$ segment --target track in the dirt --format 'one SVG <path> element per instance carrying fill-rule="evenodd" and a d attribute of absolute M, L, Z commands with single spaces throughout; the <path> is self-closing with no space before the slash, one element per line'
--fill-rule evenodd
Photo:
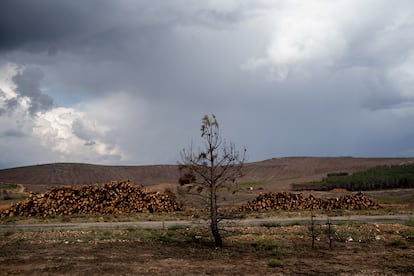
<path fill-rule="evenodd" d="M 203 220 L 183 220 L 181 221 L 150 221 L 128 222 L 90 222 L 68 223 L 29 224 L 4 224 L 0 225 L 0 230 L 42 231 L 69 230 L 90 229 L 111 229 L 135 227 L 139 228 L 160 229 L 164 229 L 174 227 L 190 227 L 207 226 L 209 221 Z M 394 223 L 414 220 L 414 214 L 412 215 L 392 215 L 370 216 L 343 216 L 329 217 L 330 222 L 334 224 L 353 223 Z M 262 218 L 235 220 L 224 220 L 221 222 L 222 226 L 257 226 L 269 224 L 269 223 L 277 225 L 290 225 L 294 223 L 305 223 L 310 222 L 310 217 L 297 217 L 295 218 Z M 328 219 L 327 215 L 326 217 L 315 217 L 314 221 L 319 224 L 326 223 Z"/>

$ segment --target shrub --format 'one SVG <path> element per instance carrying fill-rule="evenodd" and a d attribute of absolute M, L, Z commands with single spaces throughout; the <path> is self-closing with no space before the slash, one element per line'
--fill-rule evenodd
<path fill-rule="evenodd" d="M 283 265 L 282 261 L 277 259 L 271 259 L 268 263 L 269 266 L 272 267 L 282 267 Z"/>
<path fill-rule="evenodd" d="M 400 240 L 395 240 L 391 242 L 390 245 L 397 248 L 402 249 L 407 249 L 408 247 L 408 246 L 404 241 Z"/>

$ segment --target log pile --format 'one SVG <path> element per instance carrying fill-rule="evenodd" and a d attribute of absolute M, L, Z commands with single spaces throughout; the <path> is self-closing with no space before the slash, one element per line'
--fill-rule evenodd
<path fill-rule="evenodd" d="M 172 197 L 165 193 L 150 193 L 126 180 L 125 182 L 112 182 L 102 185 L 74 186 L 55 188 L 44 194 L 30 194 L 28 198 L 13 205 L 0 213 L 0 217 L 26 216 L 70 215 L 77 214 L 124 214 L 140 212 L 150 213 L 155 212 L 172 212 L 180 209 L 178 205 Z"/>
<path fill-rule="evenodd" d="M 330 198 L 324 199 L 320 198 L 316 198 L 312 195 L 306 196 L 301 193 L 299 194 L 284 192 L 272 192 L 270 193 L 260 194 L 257 198 L 240 207 L 238 211 L 248 211 L 271 210 L 304 210 L 323 209 L 327 210 L 338 209 L 350 209 L 352 210 L 369 208 L 376 209 L 380 207 L 379 205 L 367 197 L 362 192 L 354 195 L 346 195 L 339 198 Z"/>

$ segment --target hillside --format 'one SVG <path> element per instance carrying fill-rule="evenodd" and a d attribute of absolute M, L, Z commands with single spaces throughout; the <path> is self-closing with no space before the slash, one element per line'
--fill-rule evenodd
<path fill-rule="evenodd" d="M 106 183 L 115 180 L 121 181 L 125 180 L 129 180 L 134 183 L 146 186 L 167 182 L 174 182 L 178 177 L 178 171 L 177 166 L 173 165 L 141 166 L 109 166 L 88 164 L 76 163 L 55 163 L 48 164 L 20 167 L 0 170 L 0 183 L 17 183 L 25 185 L 29 191 L 38 192 L 44 192 L 50 187 L 54 187 L 66 185 L 76 185 L 87 184 Z"/>
<path fill-rule="evenodd" d="M 38 192 L 43 192 L 52 187 L 67 185 L 106 183 L 113 180 L 121 181 L 128 180 L 140 185 L 151 186 L 159 184 L 176 183 L 179 176 L 177 165 L 131 166 L 110 166 L 75 163 L 55 163 L 49 164 L 20 167 L 0 170 L 0 183 L 15 183 L 25 185 L 29 191 Z M 260 182 L 264 190 L 290 190 L 290 184 L 322 179 L 327 173 L 344 171 L 351 172 L 362 170 L 380 165 L 394 165 L 414 162 L 414 158 L 362 158 L 340 157 L 289 157 L 285 158 L 276 158 L 258 162 L 245 163 L 245 176 L 239 181 L 244 182 Z"/>
<path fill-rule="evenodd" d="M 289 157 L 285 158 L 276 158 L 259 162 L 251 163 L 246 165 L 246 172 L 245 181 L 259 181 L 265 183 L 266 190 L 291 190 L 291 183 L 303 183 L 311 181 L 319 181 L 329 173 L 336 172 L 346 172 L 350 173 L 363 170 L 381 165 L 398 165 L 414 162 L 414 158 L 363 158 L 341 157 Z"/>

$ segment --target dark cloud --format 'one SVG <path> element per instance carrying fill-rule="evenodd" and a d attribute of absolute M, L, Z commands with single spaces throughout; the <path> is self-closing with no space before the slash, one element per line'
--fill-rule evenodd
<path fill-rule="evenodd" d="M 26 97 L 30 99 L 30 106 L 28 110 L 31 115 L 33 115 L 37 112 L 47 110 L 53 107 L 54 103 L 53 99 L 48 95 L 42 92 L 40 88 L 40 82 L 43 78 L 43 74 L 41 70 L 34 68 L 28 68 L 19 73 L 12 78 L 17 87 L 15 92 L 19 93 L 17 97 L 7 101 L 7 105 L 9 109 L 16 108 L 18 104 L 18 99 L 20 98 Z"/>
<path fill-rule="evenodd" d="M 63 47 L 73 39 L 78 39 L 83 34 L 94 28 L 94 22 L 105 19 L 105 13 L 110 12 L 108 1 L 85 0 L 80 3 L 68 0 L 57 1 L 49 0 L 38 0 L 34 1 L 16 0 L 5 0 L 0 2 L 0 50 L 14 50 L 17 48 L 23 48 L 35 51 L 48 51 L 52 53 L 56 51 L 57 47 Z"/>
<path fill-rule="evenodd" d="M 197 140 L 200 120 L 204 114 L 216 114 L 228 139 L 248 148 L 250 161 L 286 155 L 335 155 L 380 156 L 407 155 L 414 146 L 409 140 L 413 133 L 405 130 L 414 116 L 412 109 L 413 50 L 412 2 L 403 0 L 391 6 L 385 2 L 334 1 L 311 3 L 296 1 L 259 1 L 248 4 L 237 1 L 197 1 L 175 0 L 171 1 L 85 0 L 80 3 L 71 0 L 5 1 L 0 3 L 0 62 L 17 64 L 22 69 L 12 80 L 16 87 L 17 98 L 0 92 L 0 98 L 5 99 L 0 108 L 0 115 L 19 108 L 24 96 L 31 100 L 27 111 L 32 115 L 25 127 L 48 137 L 43 155 L 49 151 L 49 158 L 78 161 L 121 162 L 139 164 L 175 162 L 180 149 Z M 11 117 L 2 116 L 2 131 L 15 128 Z M 66 107 L 58 110 L 56 102 Z M 391 128 L 392 135 L 386 132 Z"/>

